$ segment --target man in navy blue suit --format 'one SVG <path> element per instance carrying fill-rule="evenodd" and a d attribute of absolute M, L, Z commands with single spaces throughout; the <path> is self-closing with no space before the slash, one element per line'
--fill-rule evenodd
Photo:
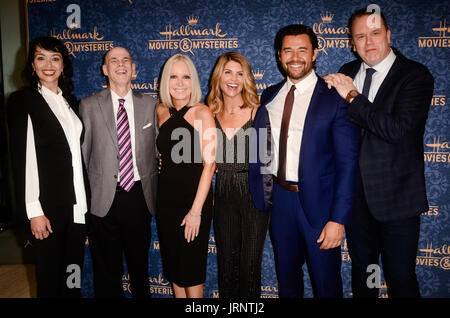
<path fill-rule="evenodd" d="M 257 161 L 250 164 L 250 187 L 255 206 L 262 211 L 271 211 L 271 237 L 275 257 L 280 298 L 303 298 L 303 265 L 306 260 L 315 297 L 342 298 L 341 259 L 340 246 L 343 238 L 344 228 L 350 217 L 353 201 L 357 166 L 358 138 L 357 126 L 345 119 L 347 104 L 335 90 L 329 90 L 326 84 L 314 71 L 318 48 L 318 40 L 312 29 L 304 25 L 297 24 L 284 27 L 276 34 L 275 45 L 278 61 L 286 76 L 285 80 L 266 89 L 262 94 L 260 107 L 254 119 L 254 133 L 251 138 L 252 154 L 260 155 Z"/>
<path fill-rule="evenodd" d="M 433 92 L 434 79 L 426 67 L 403 56 L 398 50 L 390 47 L 390 30 L 383 14 L 373 14 L 362 8 L 353 14 L 349 20 L 352 48 L 360 58 L 342 66 L 338 74 L 324 76 L 330 87 L 336 88 L 339 94 L 349 102 L 347 118 L 361 128 L 360 156 L 355 205 L 355 212 L 346 229 L 347 241 L 352 264 L 352 288 L 354 297 L 379 297 L 379 289 L 368 286 L 367 281 L 372 272 L 367 267 L 372 264 L 378 264 L 381 255 L 384 275 L 391 297 L 419 297 L 420 295 L 415 269 L 420 227 L 420 214 L 428 209 L 424 176 L 423 141 L 424 129 Z"/>

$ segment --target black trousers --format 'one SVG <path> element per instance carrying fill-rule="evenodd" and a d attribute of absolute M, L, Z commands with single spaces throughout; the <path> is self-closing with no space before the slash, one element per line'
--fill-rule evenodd
<path fill-rule="evenodd" d="M 91 254 L 93 260 L 95 296 L 101 298 L 124 298 L 124 290 L 122 280 L 124 271 L 123 264 L 123 257 L 125 257 L 127 269 L 130 277 L 131 293 L 134 298 L 150 298 L 148 266 L 149 249 L 151 238 L 151 215 L 147 207 L 140 182 L 136 182 L 129 193 L 118 187 L 110 210 L 106 216 L 102 218 L 90 214 L 89 221 L 89 238 Z"/>
<path fill-rule="evenodd" d="M 77 298 L 81 297 L 81 275 L 83 263 L 86 237 L 86 224 L 75 224 L 73 221 L 73 206 L 68 206 L 51 209 L 46 208 L 44 212 L 46 216 L 49 220 L 53 231 L 46 239 L 40 240 L 34 238 L 30 232 L 35 262 L 35 267 L 37 286 L 37 298 L 53 298 L 57 297 L 70 298 Z"/>
<path fill-rule="evenodd" d="M 367 282 L 373 272 L 367 268 L 370 264 L 378 264 L 381 255 L 384 276 L 388 287 L 389 297 L 405 298 L 420 297 L 419 287 L 415 271 L 417 250 L 420 230 L 420 216 L 387 222 L 379 222 L 373 217 L 368 208 L 362 187 L 358 187 L 354 213 L 350 222 L 346 229 L 347 244 L 352 262 L 352 290 L 354 298 L 379 298 L 379 288 L 369 288 Z"/>
<path fill-rule="evenodd" d="M 269 218 L 269 213 L 261 212 L 255 208 L 248 189 L 241 192 L 234 189 L 227 194 L 222 194 L 216 191 L 215 204 L 214 224 L 215 236 L 217 247 L 219 298 L 259 298 L 261 293 L 261 267 L 263 251 L 268 228 Z"/>

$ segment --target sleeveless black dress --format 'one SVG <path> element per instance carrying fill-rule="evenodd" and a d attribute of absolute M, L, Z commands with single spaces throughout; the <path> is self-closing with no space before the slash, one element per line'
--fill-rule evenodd
<path fill-rule="evenodd" d="M 256 209 L 252 200 L 249 185 L 249 137 L 248 130 L 252 127 L 253 121 L 251 115 L 249 120 L 239 129 L 231 139 L 227 137 L 217 117 L 215 118 L 219 139 L 217 151 L 216 165 L 217 169 L 214 208 L 214 222 L 215 238 L 217 246 L 219 298 L 259 298 L 261 293 L 261 271 L 263 252 L 269 221 L 269 214 Z"/>
<path fill-rule="evenodd" d="M 199 134 L 183 117 L 190 108 L 186 106 L 178 111 L 174 108 L 170 108 L 171 117 L 161 125 L 157 139 L 157 146 L 161 155 L 162 165 L 159 177 L 157 197 L 157 211 L 156 218 L 164 275 L 167 280 L 176 284 L 181 287 L 188 287 L 204 283 L 206 279 L 206 269 L 209 237 L 211 224 L 213 204 L 211 188 L 203 206 L 199 235 L 189 243 L 184 237 L 184 227 L 180 226 L 184 218 L 192 206 L 203 169 L 201 154 Z"/>

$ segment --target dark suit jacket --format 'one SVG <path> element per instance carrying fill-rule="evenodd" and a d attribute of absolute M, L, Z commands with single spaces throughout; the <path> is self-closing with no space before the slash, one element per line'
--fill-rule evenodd
<path fill-rule="evenodd" d="M 361 140 L 359 166 L 368 207 L 375 218 L 380 221 L 390 221 L 415 216 L 428 209 L 424 174 L 423 139 L 424 131 L 433 92 L 434 79 L 426 67 L 401 55 L 397 50 L 393 49 L 397 57 L 378 91 L 373 104 L 363 95 L 357 96 L 348 107 L 347 118 L 365 130 Z M 354 78 L 360 67 L 362 60 L 356 60 L 342 66 L 339 72 Z"/>
<path fill-rule="evenodd" d="M 352 209 L 357 167 L 358 145 L 358 128 L 346 119 L 347 103 L 337 93 L 335 89 L 328 89 L 324 81 L 319 77 L 309 105 L 304 125 L 298 173 L 300 201 L 310 224 L 315 228 L 322 228 L 329 220 L 344 224 L 348 222 Z M 270 123 L 266 106 L 278 93 L 285 81 L 265 89 L 261 98 L 261 105 L 255 117 L 254 124 L 255 130 L 251 137 L 251 158 L 258 152 L 258 158 L 257 162 L 250 163 L 250 190 L 256 207 L 263 212 L 271 209 L 272 175 L 261 173 L 261 168 L 267 166 L 260 152 L 266 147 L 270 150 Z M 267 128 L 268 133 L 267 142 L 261 140 L 267 136 L 262 128 Z"/>
<path fill-rule="evenodd" d="M 76 202 L 73 182 L 72 155 L 62 127 L 43 97 L 36 89 L 26 88 L 12 94 L 8 99 L 7 108 L 7 120 L 9 131 L 11 156 L 16 197 L 17 209 L 22 218 L 26 219 L 25 200 L 25 180 L 26 146 L 28 115 L 33 124 L 39 179 L 40 196 L 39 200 L 44 212 L 49 208 L 72 205 Z M 76 98 L 66 98 L 72 108 L 76 108 Z"/>

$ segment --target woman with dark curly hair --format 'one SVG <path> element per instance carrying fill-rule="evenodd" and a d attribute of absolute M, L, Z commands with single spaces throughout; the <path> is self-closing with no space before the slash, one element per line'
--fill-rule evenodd
<path fill-rule="evenodd" d="M 243 55 L 233 52 L 229 52 L 220 56 L 213 71 L 210 83 L 210 92 L 207 100 L 207 104 L 215 115 L 215 120 L 218 131 L 218 144 L 216 162 L 218 171 L 216 177 L 214 226 L 218 255 L 218 273 L 219 297 L 224 298 L 259 298 L 261 291 L 261 267 L 263 250 L 268 227 L 269 217 L 268 213 L 258 211 L 254 206 L 249 189 L 248 171 L 249 159 L 249 138 L 254 116 L 259 105 L 259 101 L 249 62 Z"/>
<path fill-rule="evenodd" d="M 27 64 L 23 74 L 29 86 L 12 94 L 7 102 L 7 119 L 10 137 L 10 147 L 16 191 L 17 208 L 29 221 L 35 260 L 37 287 L 37 297 L 81 297 L 80 277 L 83 261 L 86 230 L 85 217 L 87 206 L 80 142 L 83 126 L 75 111 L 77 107 L 76 98 L 70 93 L 73 89 L 72 77 L 73 71 L 66 46 L 54 37 L 38 37 L 31 42 Z"/>

